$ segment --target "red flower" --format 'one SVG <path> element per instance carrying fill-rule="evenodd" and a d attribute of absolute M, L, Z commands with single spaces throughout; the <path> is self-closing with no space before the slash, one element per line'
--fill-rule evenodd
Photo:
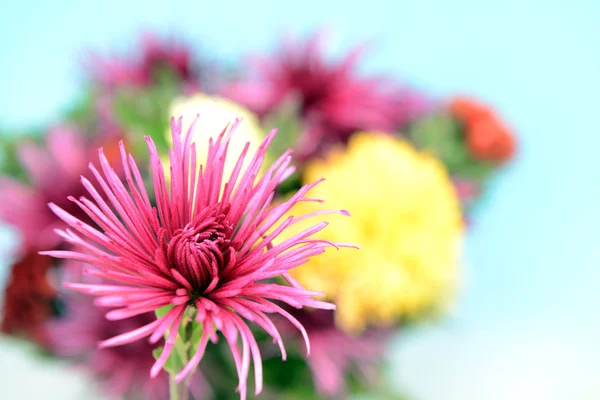
<path fill-rule="evenodd" d="M 44 255 L 40 255 L 35 252 L 30 252 L 13 265 L 7 288 L 5 288 L 3 318 L 0 328 L 2 332 L 15 335 L 22 335 L 43 344 L 46 340 L 42 328 L 43 324 L 53 313 L 52 303 L 56 296 L 56 291 L 47 279 L 47 273 L 52 264 L 52 259 Z"/>
<path fill-rule="evenodd" d="M 479 160 L 500 163 L 508 161 L 514 154 L 516 147 L 515 137 L 510 129 L 491 108 L 478 102 L 475 100 L 463 97 L 456 97 L 450 103 L 449 108 L 451 113 L 464 123 L 466 131 L 466 140 L 468 148 L 472 156 Z"/>

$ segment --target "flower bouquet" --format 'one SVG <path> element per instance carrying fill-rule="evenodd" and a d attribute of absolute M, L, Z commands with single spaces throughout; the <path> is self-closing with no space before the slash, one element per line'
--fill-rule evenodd
<path fill-rule="evenodd" d="M 442 317 L 450 308 L 460 280 L 460 253 L 469 212 L 496 171 L 512 159 L 516 146 L 511 129 L 491 107 L 465 96 L 439 100 L 396 80 L 361 76 L 354 71 L 364 49 L 359 47 L 337 62 L 328 61 L 321 46 L 325 35 L 318 33 L 303 41 L 285 39 L 272 56 L 255 56 L 233 74 L 197 60 L 188 45 L 146 34 L 130 57 L 91 56 L 86 67 L 89 79 L 79 101 L 57 124 L 39 131 L 3 137 L 0 219 L 15 228 L 20 240 L 4 293 L 1 332 L 35 342 L 46 355 L 70 359 L 93 374 L 111 398 L 140 399 L 246 399 L 249 391 L 268 399 L 336 399 L 372 394 L 388 399 L 403 397 L 387 388 L 384 376 L 387 339 L 405 326 Z"/>

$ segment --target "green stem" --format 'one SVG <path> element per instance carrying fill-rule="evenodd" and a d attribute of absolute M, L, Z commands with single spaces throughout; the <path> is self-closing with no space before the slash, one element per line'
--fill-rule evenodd
<path fill-rule="evenodd" d="M 177 337 L 174 350 L 181 360 L 182 366 L 187 364 L 189 360 L 189 352 L 190 346 L 189 339 L 190 341 L 187 325 L 192 323 L 193 319 L 187 315 L 181 325 L 185 328 L 177 334 Z M 169 376 L 170 400 L 189 400 L 190 396 L 190 390 L 189 386 L 191 377 L 193 374 L 193 370 L 186 378 L 179 383 L 175 382 L 175 373 L 170 373 Z"/>
<path fill-rule="evenodd" d="M 178 383 L 175 380 L 175 375 L 170 374 L 169 379 L 169 394 L 170 392 L 169 400 L 189 400 L 189 379 L 185 378 L 182 382 Z"/>

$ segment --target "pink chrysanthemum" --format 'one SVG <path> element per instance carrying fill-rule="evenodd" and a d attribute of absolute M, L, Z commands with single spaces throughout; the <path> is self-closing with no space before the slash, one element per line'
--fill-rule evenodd
<path fill-rule="evenodd" d="M 154 142 L 147 138 L 157 208 L 152 207 L 137 166 L 121 144 L 122 161 L 126 178 L 123 184 L 100 151 L 101 172 L 89 165 L 108 201 L 104 201 L 95 186 L 86 179 L 81 180 L 93 200 L 71 198 L 101 229 L 92 228 L 52 203 L 50 207 L 73 228 L 57 231 L 66 241 L 78 247 L 80 251 L 48 251 L 49 255 L 86 262 L 96 267 L 85 273 L 116 282 L 112 285 L 76 283 L 67 284 L 69 288 L 100 297 L 96 304 L 120 308 L 105 314 L 109 320 L 121 320 L 166 306 L 173 306 L 165 315 L 140 328 L 102 342 L 101 347 L 117 346 L 149 336 L 152 343 L 157 342 L 167 333 L 164 349 L 151 370 L 152 377 L 160 372 L 174 346 L 178 329 L 186 312 L 190 310 L 204 327 L 197 351 L 176 377 L 177 382 L 183 380 L 200 362 L 209 339 L 215 343 L 217 330 L 221 331 L 230 346 L 239 377 L 239 389 L 242 400 L 246 397 L 246 384 L 251 358 L 254 362 L 256 394 L 262 389 L 262 363 L 258 345 L 243 317 L 264 329 L 278 343 L 285 360 L 285 350 L 279 332 L 267 314 L 276 312 L 286 318 L 302 332 L 309 352 L 309 342 L 305 330 L 297 320 L 273 300 L 298 308 L 305 306 L 334 310 L 334 305 L 311 298 L 322 293 L 306 290 L 289 276 L 288 271 L 337 244 L 314 238 L 313 234 L 327 226 L 323 221 L 286 240 L 277 239 L 290 225 L 322 212 L 282 219 L 300 201 L 320 201 L 305 196 L 318 182 L 303 187 L 287 201 L 272 206 L 275 187 L 292 173 L 290 150 L 286 152 L 258 179 L 266 150 L 275 135 L 273 130 L 259 147 L 245 171 L 241 171 L 248 145 L 242 153 L 230 177 L 222 177 L 229 140 L 239 121 L 223 131 L 215 142 L 210 140 L 206 163 L 197 170 L 195 145 L 192 140 L 195 121 L 185 135 L 181 135 L 182 121 L 171 120 L 174 147 L 170 151 L 170 187 Z M 283 276 L 290 286 L 285 286 L 270 279 Z M 238 335 L 241 340 L 241 354 L 237 342 Z M 347 211 L 327 211 L 346 214 Z"/>
<path fill-rule="evenodd" d="M 267 115 L 285 102 L 290 101 L 297 105 L 304 125 L 302 134 L 297 144 L 298 158 L 302 160 L 326 150 L 329 144 L 341 142 L 345 143 L 351 134 L 357 131 L 371 130 L 391 132 L 401 128 L 426 110 L 428 101 L 420 94 L 387 79 L 373 78 L 366 79 L 357 77 L 354 70 L 364 47 L 359 47 L 351 51 L 342 62 L 332 65 L 325 60 L 321 44 L 324 35 L 318 32 L 305 43 L 290 41 L 283 42 L 275 57 L 253 57 L 251 67 L 256 79 L 248 82 L 238 82 L 225 87 L 223 94 L 243 104 L 261 116 Z"/>
<path fill-rule="evenodd" d="M 44 330 L 49 349 L 54 355 L 79 360 L 97 378 L 101 381 L 107 394 L 115 399 L 164 400 L 169 399 L 169 382 L 167 372 L 163 371 L 154 379 L 150 379 L 148 371 L 155 361 L 152 353 L 154 346 L 146 342 L 140 341 L 113 348 L 97 349 L 97 342 L 142 326 L 152 322 L 156 318 L 152 312 L 139 315 L 127 320 L 117 321 L 109 321 L 105 319 L 100 308 L 96 307 L 90 297 L 76 294 L 61 298 L 66 306 L 66 315 L 48 322 Z M 207 384 L 200 374 L 195 374 L 191 383 L 190 388 L 195 398 L 202 398 L 208 391 Z"/>
<path fill-rule="evenodd" d="M 92 56 L 92 62 L 89 66 L 95 79 L 102 85 L 110 89 L 121 86 L 146 86 L 155 82 L 158 70 L 162 68 L 169 69 L 175 76 L 187 85 L 198 89 L 199 85 L 194 76 L 192 63 L 189 49 L 185 46 L 172 40 L 162 40 L 151 34 L 142 35 L 140 46 L 141 50 L 140 58 L 135 59 L 105 58 L 96 55 Z"/>

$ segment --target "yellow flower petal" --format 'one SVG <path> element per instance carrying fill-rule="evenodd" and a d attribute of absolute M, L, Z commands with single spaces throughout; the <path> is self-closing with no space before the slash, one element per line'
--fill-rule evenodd
<path fill-rule="evenodd" d="M 457 281 L 463 226 L 460 205 L 453 186 L 443 165 L 434 157 L 417 151 L 410 144 L 387 135 L 372 133 L 359 133 L 352 137 L 346 149 L 337 149 L 325 160 L 314 161 L 308 164 L 303 177 L 307 183 L 322 177 L 327 179 L 312 191 L 310 197 L 328 199 L 324 205 L 309 202 L 299 203 L 291 212 L 296 215 L 319 209 L 349 209 L 351 218 L 335 215 L 327 217 L 330 225 L 322 231 L 320 237 L 327 240 L 356 243 L 362 250 L 330 250 L 291 272 L 304 285 L 323 292 L 338 305 L 337 318 L 340 325 L 350 331 L 359 331 L 370 325 L 387 325 L 403 318 L 413 318 L 429 312 L 443 310 L 454 292 Z"/>

